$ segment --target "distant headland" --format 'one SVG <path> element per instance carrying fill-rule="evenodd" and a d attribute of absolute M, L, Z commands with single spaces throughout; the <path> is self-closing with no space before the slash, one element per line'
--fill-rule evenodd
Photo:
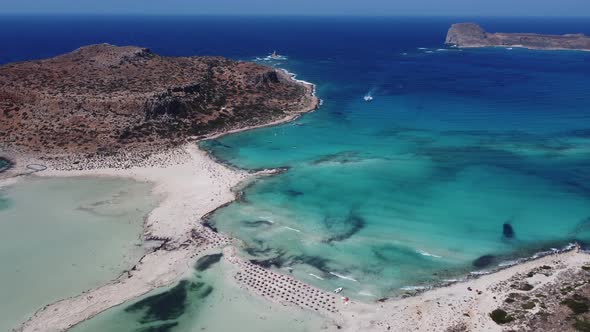
<path fill-rule="evenodd" d="M 458 23 L 452 25 L 448 31 L 445 44 L 461 48 L 492 47 L 518 47 L 543 50 L 579 50 L 590 51 L 590 37 L 580 34 L 549 35 L 530 33 L 491 33 L 487 32 L 477 24 L 473 23 Z"/>

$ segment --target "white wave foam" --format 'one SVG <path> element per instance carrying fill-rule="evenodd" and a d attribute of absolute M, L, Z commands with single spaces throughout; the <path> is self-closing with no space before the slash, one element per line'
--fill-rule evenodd
<path fill-rule="evenodd" d="M 340 275 L 336 273 L 332 272 L 329 272 L 330 274 L 342 279 L 348 280 L 356 282 L 357 282 L 359 281 L 351 277 L 347 276 Z"/>
<path fill-rule="evenodd" d="M 260 61 L 284 61 L 288 60 L 288 57 L 282 55 L 278 55 L 274 57 L 269 55 L 270 56 L 260 57 L 255 57 L 255 60 Z"/>
<path fill-rule="evenodd" d="M 320 280 L 324 280 L 325 279 L 312 273 L 309 273 L 309 275 L 315 278 Z"/>
<path fill-rule="evenodd" d="M 520 260 L 511 260 L 513 261 L 508 261 L 502 262 L 497 265 L 500 267 L 508 267 L 516 265 L 520 263 L 522 261 Z"/>
<path fill-rule="evenodd" d="M 417 250 L 417 251 L 420 255 L 436 258 L 442 258 L 442 256 L 437 255 L 429 253 L 425 251 L 421 250 Z"/>
<path fill-rule="evenodd" d="M 405 287 L 401 287 L 400 289 L 408 291 L 412 291 L 428 289 L 427 288 L 426 286 L 403 286 Z"/>
<path fill-rule="evenodd" d="M 472 275 L 477 275 L 475 276 L 482 275 L 486 275 L 492 273 L 489 271 L 473 271 L 469 273 Z"/>
<path fill-rule="evenodd" d="M 283 68 L 279 68 L 279 70 L 281 70 L 288 75 L 296 82 L 302 83 L 303 84 L 310 85 L 312 88 L 312 95 L 315 96 L 316 96 L 316 85 L 310 82 L 303 80 L 297 79 L 296 77 L 298 76 L 294 73 L 290 72 L 287 70 Z M 320 100 L 320 105 L 322 102 L 322 100 Z"/>
<path fill-rule="evenodd" d="M 429 48 L 424 47 L 420 47 L 417 49 L 422 50 L 426 50 Z"/>

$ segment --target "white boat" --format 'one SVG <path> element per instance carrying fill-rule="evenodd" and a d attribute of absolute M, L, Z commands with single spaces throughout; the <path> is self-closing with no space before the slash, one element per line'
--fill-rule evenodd
<path fill-rule="evenodd" d="M 373 97 L 369 94 L 366 95 L 362 98 L 367 102 L 369 102 L 373 100 Z"/>
<path fill-rule="evenodd" d="M 336 289 L 335 288 L 334 293 L 338 294 L 338 293 L 342 292 L 343 289 L 344 288 L 340 287 Z"/>

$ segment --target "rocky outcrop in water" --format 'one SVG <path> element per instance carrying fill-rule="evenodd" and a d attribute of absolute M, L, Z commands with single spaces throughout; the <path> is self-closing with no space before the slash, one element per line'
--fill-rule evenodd
<path fill-rule="evenodd" d="M 313 87 L 296 82 L 283 72 L 253 63 L 234 61 L 219 57 L 166 57 L 157 55 L 145 48 L 129 46 L 121 47 L 105 44 L 82 47 L 70 53 L 48 59 L 9 64 L 0 67 L 0 149 L 48 154 L 65 152 L 110 154 L 127 148 L 152 150 L 164 146 L 174 146 L 184 142 L 186 138 L 262 124 L 315 108 L 318 100 L 313 95 Z"/>
<path fill-rule="evenodd" d="M 590 37 L 580 34 L 553 35 L 549 35 L 530 33 L 489 33 L 475 23 L 458 23 L 452 25 L 448 31 L 445 43 L 449 45 L 462 48 L 499 46 L 504 47 L 521 47 L 533 49 L 556 50 L 590 50 Z"/>

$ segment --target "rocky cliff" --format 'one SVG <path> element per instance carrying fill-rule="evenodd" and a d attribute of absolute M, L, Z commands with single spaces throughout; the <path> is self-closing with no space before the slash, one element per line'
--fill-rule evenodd
<path fill-rule="evenodd" d="M 581 50 L 590 50 L 590 37 L 580 34 L 552 35 L 548 35 L 529 33 L 490 33 L 485 31 L 478 25 L 474 23 L 458 23 L 451 26 L 447 34 L 446 40 L 446 44 L 457 47 L 489 47 L 493 46 L 510 47 L 521 47 L 533 49 L 560 50 L 558 49 Z"/>
<path fill-rule="evenodd" d="M 51 153 L 71 152 L 110 153 L 127 147 L 152 149 L 180 144 L 188 137 L 196 136 L 261 124 L 315 108 L 318 100 L 312 95 L 312 87 L 294 81 L 285 73 L 258 64 L 234 61 L 218 57 L 163 57 L 141 47 L 124 47 L 103 44 L 83 47 L 72 52 L 49 59 L 10 64 L 0 67 L 0 149 L 28 152 Z"/>

